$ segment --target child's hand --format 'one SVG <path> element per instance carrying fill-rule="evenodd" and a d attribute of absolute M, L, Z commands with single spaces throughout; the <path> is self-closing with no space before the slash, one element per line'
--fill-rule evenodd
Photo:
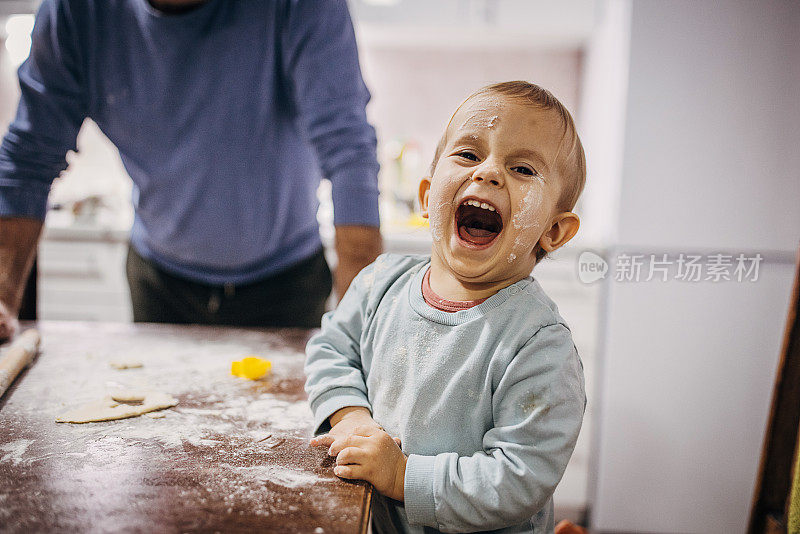
<path fill-rule="evenodd" d="M 371 414 L 366 408 L 360 407 L 347 407 L 339 410 L 332 415 L 329 419 L 332 429 L 326 434 L 315 437 L 310 440 L 311 446 L 329 446 L 337 439 L 346 437 L 354 433 L 357 428 L 366 427 L 381 429 L 381 427 L 372 419 Z"/>
<path fill-rule="evenodd" d="M 369 427 L 359 427 L 356 432 L 340 439 L 336 439 L 330 446 L 329 454 L 336 457 L 337 465 L 334 469 L 334 473 L 341 478 L 364 480 L 371 483 L 380 493 L 388 497 L 402 502 L 404 498 L 404 482 L 407 459 L 399 447 L 399 440 L 391 436 L 383 430 Z"/>
<path fill-rule="evenodd" d="M 344 438 L 355 433 L 359 430 L 366 428 L 383 429 L 379 424 L 372 419 L 371 414 L 368 409 L 361 407 L 346 407 L 339 410 L 329 417 L 329 421 L 331 425 L 331 430 L 326 434 L 312 438 L 310 441 L 310 446 L 330 446 L 335 440 Z M 393 439 L 401 447 L 401 440 L 397 437 Z"/>

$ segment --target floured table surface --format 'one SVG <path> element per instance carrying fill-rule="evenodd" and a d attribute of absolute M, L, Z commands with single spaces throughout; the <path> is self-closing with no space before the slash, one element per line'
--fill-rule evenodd
<path fill-rule="evenodd" d="M 354 533 L 366 531 L 370 494 L 368 484 L 344 482 L 332 474 L 333 461 L 323 448 L 311 448 L 312 418 L 303 389 L 304 348 L 309 332 L 301 330 L 263 331 L 185 326 L 41 322 L 36 325 L 42 336 L 41 354 L 0 401 L 0 532 L 66 531 L 117 532 L 257 531 L 268 532 Z M 163 412 L 164 418 L 139 417 L 100 423 L 72 424 L 54 422 L 60 414 L 121 388 L 158 390 L 176 397 L 180 404 Z M 252 354 L 272 361 L 271 374 L 255 382 L 230 375 L 231 362 Z M 109 364 L 120 359 L 136 359 L 143 367 L 118 371 Z"/>

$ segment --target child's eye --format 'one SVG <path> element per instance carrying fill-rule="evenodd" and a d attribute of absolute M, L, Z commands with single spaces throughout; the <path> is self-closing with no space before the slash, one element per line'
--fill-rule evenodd
<path fill-rule="evenodd" d="M 478 161 L 478 157 L 473 153 L 468 151 L 463 151 L 456 154 L 458 156 L 467 159 L 471 161 Z"/>
<path fill-rule="evenodd" d="M 537 176 L 538 172 L 535 170 L 526 166 L 516 166 L 512 168 L 512 170 L 520 174 L 527 176 Z"/>

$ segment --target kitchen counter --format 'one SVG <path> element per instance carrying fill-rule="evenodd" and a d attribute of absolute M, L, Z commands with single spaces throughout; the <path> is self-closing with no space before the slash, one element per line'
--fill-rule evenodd
<path fill-rule="evenodd" d="M 290 329 L 265 331 L 191 326 L 52 322 L 37 323 L 42 338 L 41 354 L 0 401 L 0 522 L 3 532 L 61 531 L 114 531 L 175 532 L 196 531 L 302 533 L 365 533 L 372 488 L 364 482 L 345 482 L 332 474 L 333 461 L 323 448 L 311 448 L 312 420 L 303 387 L 303 349 L 310 331 Z M 180 402 L 157 420 L 146 416 L 100 423 L 70 424 L 54 422 L 59 415 L 120 387 L 151 389 L 171 394 Z M 272 372 L 256 382 L 230 376 L 231 362 L 252 354 L 271 360 Z M 111 360 L 134 357 L 144 364 L 140 369 L 114 370 Z"/>

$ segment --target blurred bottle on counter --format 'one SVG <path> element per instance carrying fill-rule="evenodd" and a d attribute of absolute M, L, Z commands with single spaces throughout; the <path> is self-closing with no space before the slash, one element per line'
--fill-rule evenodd
<path fill-rule="evenodd" d="M 379 152 L 379 159 L 381 163 L 381 171 L 379 175 L 379 185 L 381 192 L 381 213 L 383 223 L 392 226 L 416 228 L 427 225 L 427 220 L 422 218 L 419 214 L 418 199 L 418 191 L 420 179 L 425 176 L 427 170 L 419 143 L 412 139 L 406 140 L 394 139 L 383 144 Z"/>

